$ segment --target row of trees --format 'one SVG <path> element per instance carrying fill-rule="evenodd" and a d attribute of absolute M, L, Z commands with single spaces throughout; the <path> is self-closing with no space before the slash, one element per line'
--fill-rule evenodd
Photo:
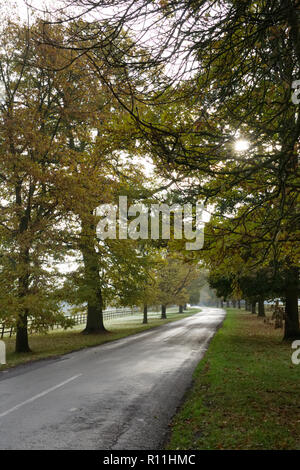
<path fill-rule="evenodd" d="M 87 308 L 86 334 L 105 331 L 102 312 L 106 305 L 142 305 L 146 316 L 148 305 L 161 303 L 164 318 L 167 305 L 173 304 L 184 305 L 189 299 L 187 288 L 199 274 L 195 261 L 186 259 L 172 244 L 129 239 L 99 239 L 96 228 L 100 218 L 96 210 L 102 204 L 117 204 L 119 195 L 127 195 L 129 205 L 142 199 L 144 203 L 159 202 L 159 194 L 169 183 L 159 185 L 146 175 L 143 166 L 138 162 L 143 146 L 143 137 L 138 127 L 105 85 L 105 78 L 100 78 L 85 55 L 72 63 L 73 50 L 58 49 L 51 44 L 40 44 L 35 38 L 41 34 L 42 23 L 38 21 L 30 28 L 8 20 L 2 27 L 0 54 L 1 99 L 0 108 L 0 169 L 1 191 L 0 240 L 0 290 L 1 320 L 16 327 L 16 352 L 30 352 L 27 323 L 30 316 L 35 329 L 42 331 L 55 322 L 67 327 L 71 322 L 61 312 L 61 301 L 67 301 L 78 308 Z M 124 72 L 106 67 L 102 58 L 106 53 L 102 50 L 92 58 L 101 67 L 104 75 L 121 83 Z M 62 25 L 51 27 L 52 41 L 62 41 L 66 31 Z M 64 268 L 69 259 L 72 267 L 68 274 Z M 146 77 L 141 77 L 138 87 Z"/>
<path fill-rule="evenodd" d="M 28 345 L 26 319 L 30 313 L 42 327 L 44 317 L 58 315 L 58 302 L 68 294 L 70 298 L 88 301 L 90 323 L 87 332 L 103 328 L 100 322 L 103 300 L 117 297 L 131 299 L 136 285 L 144 286 L 145 300 L 154 287 L 147 284 L 152 267 L 153 253 L 162 245 L 141 245 L 131 240 L 98 241 L 96 235 L 97 218 L 94 210 L 100 203 L 116 203 L 118 195 L 127 195 L 129 202 L 168 198 L 154 180 L 147 178 L 135 159 L 150 154 L 166 190 L 172 182 L 172 202 L 194 202 L 201 197 L 210 204 L 214 215 L 205 232 L 205 250 L 199 254 L 185 254 L 182 244 L 173 244 L 174 251 L 181 252 L 185 262 L 192 264 L 201 258 L 209 269 L 214 283 L 224 278 L 236 296 L 266 298 L 281 295 L 286 301 L 286 339 L 299 336 L 298 304 L 299 288 L 299 172 L 298 157 L 300 141 L 299 106 L 292 101 L 293 83 L 300 73 L 299 5 L 297 0 L 246 2 L 225 1 L 167 2 L 114 0 L 110 3 L 78 0 L 71 3 L 73 9 L 57 10 L 59 15 L 36 21 L 30 29 L 8 22 L 3 29 L 1 51 L 1 80 L 3 84 L 0 137 L 2 194 L 1 221 L 1 302 L 6 316 L 17 318 L 17 351 Z M 81 266 L 65 281 L 53 267 L 71 255 L 82 260 Z M 249 149 L 243 153 L 235 151 L 234 142 L 241 136 L 249 141 Z"/>
<path fill-rule="evenodd" d="M 233 217 L 224 221 L 213 219 L 207 228 L 206 237 L 207 243 L 204 258 L 210 270 L 209 278 L 210 286 L 215 289 L 219 297 L 225 300 L 230 299 L 237 301 L 244 299 L 248 307 L 251 307 L 253 314 L 256 310 L 256 304 L 258 304 L 258 316 L 265 317 L 264 302 L 280 298 L 285 304 L 285 312 L 286 316 L 284 338 L 290 339 L 299 337 L 298 299 L 299 295 L 299 270 L 296 261 L 298 247 L 293 244 L 288 248 L 282 244 L 272 246 L 276 251 L 267 255 L 269 242 L 260 243 L 255 239 L 253 231 L 249 233 L 245 225 L 237 225 Z"/>

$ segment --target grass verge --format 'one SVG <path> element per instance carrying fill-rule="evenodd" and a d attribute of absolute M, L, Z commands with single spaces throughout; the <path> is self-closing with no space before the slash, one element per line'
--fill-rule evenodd
<path fill-rule="evenodd" d="M 192 308 L 183 314 L 173 313 L 167 313 L 168 317 L 166 321 L 159 318 L 149 318 L 147 325 L 142 324 L 142 315 L 140 320 L 116 323 L 106 326 L 109 330 L 106 334 L 82 335 L 79 330 L 59 331 L 55 331 L 44 334 L 34 334 L 30 336 L 29 340 L 32 353 L 18 354 L 14 353 L 15 343 L 15 338 L 2 338 L 6 345 L 6 358 L 7 364 L 0 366 L 0 371 L 12 367 L 22 364 L 38 360 L 57 356 L 85 348 L 99 345 L 141 332 L 171 322 L 185 318 L 200 311 L 200 309 Z M 85 329 L 83 324 L 81 330 Z"/>
<path fill-rule="evenodd" d="M 293 365 L 291 361 L 292 350 L 290 345 L 282 342 L 283 330 L 274 330 L 274 326 L 268 325 L 256 316 L 234 309 L 227 309 L 228 314 L 223 326 L 214 337 L 204 358 L 199 364 L 194 374 L 194 385 L 187 395 L 186 400 L 173 420 L 167 449 L 195 450 L 238 449 L 251 450 L 300 449 L 300 365 Z"/>

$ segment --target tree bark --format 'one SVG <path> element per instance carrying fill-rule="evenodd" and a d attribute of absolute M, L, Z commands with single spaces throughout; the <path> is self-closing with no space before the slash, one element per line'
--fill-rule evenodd
<path fill-rule="evenodd" d="M 103 304 L 101 288 L 97 287 L 99 288 L 95 288 L 93 295 L 96 298 L 92 300 L 91 298 L 88 299 L 87 320 L 86 326 L 82 333 L 85 334 L 97 334 L 102 333 L 107 331 L 104 326 L 103 317 Z"/>
<path fill-rule="evenodd" d="M 16 334 L 15 353 L 27 353 L 32 351 L 29 346 L 28 331 L 28 318 L 29 312 L 27 308 L 23 308 L 19 314 L 17 319 L 16 330 Z M 29 249 L 30 248 L 26 247 L 21 249 L 21 253 L 19 259 L 20 268 L 22 272 L 19 278 L 18 283 L 18 295 L 21 302 L 28 295 L 29 291 L 29 285 L 30 281 L 29 268 L 30 260 Z M 28 226 L 28 221 L 26 217 L 23 217 L 20 224 L 20 232 L 24 233 Z"/>
<path fill-rule="evenodd" d="M 181 305 L 179 305 L 179 313 L 181 313 L 182 315 L 183 311 L 183 306 Z"/>
<path fill-rule="evenodd" d="M 104 326 L 103 317 L 103 301 L 101 285 L 101 280 L 99 272 L 99 261 L 98 254 L 95 247 L 96 231 L 96 226 L 85 218 L 82 222 L 82 228 L 80 248 L 83 257 L 84 267 L 84 285 L 86 296 L 87 306 L 88 304 L 87 313 L 87 321 L 86 326 L 82 333 L 85 334 L 99 334 L 107 331 Z"/>
<path fill-rule="evenodd" d="M 241 309 L 241 302 L 242 301 L 238 300 L 238 309 Z"/>
<path fill-rule="evenodd" d="M 167 306 L 163 305 L 161 307 L 161 319 L 167 319 L 166 312 L 166 307 Z"/>
<path fill-rule="evenodd" d="M 284 340 L 291 340 L 300 338 L 299 322 L 298 303 L 299 281 L 299 272 L 298 268 L 294 268 L 290 273 L 289 279 L 285 294 L 285 321 Z"/>
<path fill-rule="evenodd" d="M 258 317 L 265 317 L 264 298 L 263 300 L 263 298 L 259 298 L 258 305 Z"/>
<path fill-rule="evenodd" d="M 252 302 L 251 305 L 251 312 L 252 314 L 256 314 L 256 302 Z"/>
<path fill-rule="evenodd" d="M 25 313 L 24 314 L 19 316 L 17 324 L 16 333 L 16 339 L 15 352 L 18 353 L 26 353 L 31 352 L 31 350 L 29 346 L 28 333 L 28 329 L 27 325 L 28 319 L 28 315 L 29 314 Z"/>
<path fill-rule="evenodd" d="M 143 324 L 147 324 L 148 322 L 148 307 L 145 303 L 143 310 Z"/>

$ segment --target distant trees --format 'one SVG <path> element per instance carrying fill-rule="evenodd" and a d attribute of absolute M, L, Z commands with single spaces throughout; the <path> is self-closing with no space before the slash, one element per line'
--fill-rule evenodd
<path fill-rule="evenodd" d="M 206 274 L 204 270 L 200 271 L 200 268 L 198 268 L 200 272 L 198 277 L 193 280 L 187 290 L 188 292 L 189 298 L 188 302 L 192 305 L 199 305 L 200 299 L 200 294 L 201 288 L 205 285 L 206 281 Z"/>
<path fill-rule="evenodd" d="M 196 264 L 186 262 L 180 253 L 168 253 L 163 259 L 158 274 L 158 293 L 156 301 L 162 306 L 162 318 L 165 318 L 166 312 L 166 307 L 169 305 L 178 305 L 182 314 L 183 307 L 189 300 L 189 294 L 188 289 L 191 285 L 193 281 L 199 277 L 199 270 Z"/>

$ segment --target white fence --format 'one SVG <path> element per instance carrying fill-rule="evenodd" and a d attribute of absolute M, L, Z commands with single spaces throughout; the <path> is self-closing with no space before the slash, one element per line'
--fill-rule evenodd
<path fill-rule="evenodd" d="M 126 308 L 108 309 L 103 311 L 103 316 L 104 320 L 110 320 L 124 317 L 132 315 L 135 315 L 141 311 L 137 306 L 132 308 Z M 12 337 L 15 333 L 15 326 L 9 326 L 4 323 L 0 323 L 0 338 L 7 336 Z M 87 319 L 87 313 L 78 313 L 80 314 L 73 315 L 67 316 L 74 321 L 74 326 L 78 325 L 85 324 Z M 30 333 L 36 332 L 34 325 L 33 319 L 28 319 L 28 329 Z M 62 328 L 60 324 L 55 324 L 48 327 L 49 330 L 60 329 Z"/>

